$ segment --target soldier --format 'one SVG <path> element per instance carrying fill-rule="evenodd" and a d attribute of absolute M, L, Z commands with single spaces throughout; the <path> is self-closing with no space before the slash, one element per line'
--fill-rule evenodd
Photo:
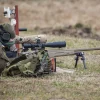
<path fill-rule="evenodd" d="M 6 55 L 4 48 L 5 46 L 9 46 L 9 47 L 15 43 L 12 44 L 12 43 L 9 44 L 10 39 L 14 39 L 15 37 L 15 32 L 11 25 L 9 24 L 3 24 L 1 25 L 0 26 L 0 75 L 1 73 L 7 65 L 8 63 L 9 65 L 9 61 L 10 62 L 8 57 Z"/>
<path fill-rule="evenodd" d="M 28 57 L 25 55 L 20 57 L 20 56 L 16 59 L 11 62 L 10 61 L 8 57 L 7 58 L 6 53 L 4 49 L 5 47 L 9 48 L 7 47 L 11 48 L 8 50 L 12 51 L 16 51 L 15 43 L 22 43 L 26 42 L 31 43 L 37 43 L 39 41 L 41 43 L 45 43 L 47 41 L 44 37 L 40 36 L 23 37 L 18 36 L 20 37 L 18 38 L 16 37 L 15 39 L 15 34 L 14 30 L 11 25 L 7 24 L 2 24 L 4 25 L 0 25 L 0 76 L 2 73 L 2 76 L 6 76 L 11 75 L 11 76 L 21 74 L 21 75 L 30 76 L 36 75 L 44 71 L 45 70 L 41 70 L 45 64 L 44 61 L 45 60 L 48 62 L 49 61 L 47 53 L 46 54 L 42 53 L 45 51 L 41 51 L 36 54 L 30 55 Z M 39 62 L 42 61 L 41 63 Z M 42 60 L 43 58 L 43 62 Z"/>

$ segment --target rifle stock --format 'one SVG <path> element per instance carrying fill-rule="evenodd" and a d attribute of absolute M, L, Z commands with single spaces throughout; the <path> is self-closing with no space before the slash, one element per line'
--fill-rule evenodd
<path fill-rule="evenodd" d="M 66 56 L 75 55 L 79 52 L 89 51 L 100 50 L 100 48 L 87 48 L 85 49 L 74 49 L 60 50 L 48 50 L 49 56 L 51 57 L 55 57 Z"/>

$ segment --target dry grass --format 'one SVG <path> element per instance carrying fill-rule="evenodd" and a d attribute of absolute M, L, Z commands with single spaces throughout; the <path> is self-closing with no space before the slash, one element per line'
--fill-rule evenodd
<path fill-rule="evenodd" d="M 2 19 L 0 22 L 4 22 L 8 20 L 4 18 L 2 12 L 3 12 L 3 8 L 4 6 L 9 7 L 7 6 L 13 7 L 14 5 L 18 5 L 19 7 L 19 16 L 20 24 L 19 22 L 20 27 L 25 27 L 29 29 L 32 29 L 36 27 L 52 27 L 68 25 L 74 25 L 79 22 L 84 24 L 90 26 L 98 31 L 100 30 L 100 1 L 98 0 L 1 0 L 0 3 L 0 11 L 1 15 L 0 16 Z"/>
<path fill-rule="evenodd" d="M 0 100 L 100 100 L 100 51 L 94 51 L 90 52 L 85 52 L 86 58 L 86 64 L 88 69 L 84 70 L 83 66 L 81 62 L 79 62 L 78 67 L 77 69 L 74 69 L 74 65 L 75 61 L 73 56 L 70 56 L 57 58 L 57 66 L 59 66 L 62 68 L 73 69 L 76 71 L 72 74 L 66 73 L 53 73 L 53 74 L 38 78 L 32 78 L 12 77 L 0 77 Z M 12 7 L 13 5 L 18 4 L 19 8 L 19 16 L 20 24 L 19 22 L 20 27 L 25 27 L 29 29 L 32 29 L 36 27 L 53 27 L 62 26 L 73 25 L 79 22 L 89 26 L 97 30 L 99 35 L 100 27 L 100 1 L 98 0 L 0 0 L 0 11 L 1 15 L 0 16 L 2 20 L 0 20 L 0 23 L 7 22 L 8 22 L 8 19 L 5 19 L 2 14 L 4 6 L 8 6 Z M 47 35 L 48 42 L 53 41 L 57 41 L 62 40 L 67 42 L 67 45 L 66 49 L 69 48 L 79 48 L 100 47 L 100 41 L 88 39 L 75 38 L 64 36 L 63 35 L 59 36 Z M 21 33 L 21 36 L 29 34 L 27 35 L 35 34 L 35 32 L 29 31 L 31 32 Z"/>
<path fill-rule="evenodd" d="M 100 79 L 100 75 L 95 74 L 81 75 L 79 77 L 78 72 L 76 75 L 76 73 L 72 75 L 66 73 L 64 74 L 58 74 L 50 76 L 46 76 L 43 78 L 36 78 L 38 79 L 30 78 L 1 78 L 0 85 L 0 96 L 1 100 L 81 100 L 79 99 L 86 100 L 99 100 L 100 98 Z"/>
<path fill-rule="evenodd" d="M 3 100 L 81 100 L 99 100 L 100 98 L 100 57 L 100 51 L 95 51 L 91 52 L 86 52 L 86 61 L 87 69 L 85 70 L 81 62 L 79 62 L 78 67 L 77 69 L 74 69 L 74 57 L 72 56 L 63 57 L 57 58 L 57 66 L 59 66 L 62 68 L 73 69 L 74 71 L 74 73 L 53 73 L 49 75 L 46 75 L 42 77 L 38 78 L 30 78 L 12 77 L 1 77 L 0 80 L 0 99 Z M 96 47 L 100 47 L 100 41 L 93 40 L 89 39 L 83 39 L 67 37 L 63 36 L 59 36 L 47 35 L 47 38 L 49 38 L 49 42 L 52 41 L 56 41 L 63 40 L 67 41 L 68 46 L 66 47 L 69 48 L 79 48 Z M 23 35 L 22 33 L 21 35 Z"/>

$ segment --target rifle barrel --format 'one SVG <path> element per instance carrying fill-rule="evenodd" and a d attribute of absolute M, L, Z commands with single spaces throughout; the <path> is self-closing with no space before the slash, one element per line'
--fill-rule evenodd
<path fill-rule="evenodd" d="M 27 28 L 19 28 L 19 31 L 27 31 Z"/>
<path fill-rule="evenodd" d="M 88 48 L 84 49 L 73 49 L 61 50 L 62 49 L 58 50 L 47 50 L 50 52 L 61 52 L 62 53 L 63 52 L 74 51 L 74 52 L 79 51 L 89 51 L 100 50 L 100 48 Z"/>
<path fill-rule="evenodd" d="M 89 51 L 100 50 L 100 48 L 89 48 L 85 49 L 74 49 L 74 51 Z"/>

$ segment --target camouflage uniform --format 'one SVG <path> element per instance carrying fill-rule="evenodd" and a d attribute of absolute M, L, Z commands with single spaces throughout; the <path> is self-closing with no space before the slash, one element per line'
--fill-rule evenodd
<path fill-rule="evenodd" d="M 15 75 L 20 76 L 25 76 L 30 77 L 31 76 L 35 76 L 35 77 L 42 74 L 46 72 L 46 73 L 49 72 L 50 72 L 50 67 L 51 65 L 49 57 L 47 52 L 41 50 L 36 53 L 38 54 L 33 53 L 35 54 L 25 55 L 23 56 L 25 56 L 23 61 L 22 58 L 20 61 L 16 61 L 16 62 L 17 63 L 13 64 L 7 68 L 6 67 L 2 73 L 2 76 L 17 76 Z"/>
<path fill-rule="evenodd" d="M 9 60 L 5 53 L 4 46 L 5 45 L 10 41 L 8 40 L 15 38 L 15 33 L 11 25 L 7 24 L 2 24 L 4 25 L 0 25 L 0 75 L 1 73 L 2 72 L 9 62 Z"/>
<path fill-rule="evenodd" d="M 0 34 L 0 74 L 2 73 L 3 76 L 7 76 L 9 75 L 11 76 L 16 75 L 31 76 L 38 75 L 36 74 L 43 73 L 44 71 L 44 67 L 50 64 L 47 63 L 49 62 L 49 58 L 47 53 L 44 54 L 43 51 L 36 52 L 38 53 L 36 55 L 35 53 L 32 55 L 25 55 L 25 59 L 19 59 L 20 57 L 17 58 L 20 60 L 16 62 L 13 64 L 11 63 L 15 61 L 10 62 L 7 56 L 6 55 L 3 47 L 6 46 L 4 47 L 9 47 L 10 49 L 10 51 L 15 51 L 17 50 L 15 44 L 16 43 L 37 43 L 39 41 L 41 43 L 45 43 L 47 41 L 45 37 L 41 36 L 32 36 L 24 37 L 16 36 L 16 39 L 15 37 L 15 33 L 11 26 L 12 25 L 6 24 L 1 25 L 3 26 L 3 32 L 1 27 Z M 6 32 L 10 33 L 8 34 L 7 35 L 6 37 L 6 33 L 4 37 L 2 35 Z M 49 70 L 50 69 L 46 68 L 45 71 Z M 10 34 L 10 38 L 8 38 L 9 34 Z"/>

